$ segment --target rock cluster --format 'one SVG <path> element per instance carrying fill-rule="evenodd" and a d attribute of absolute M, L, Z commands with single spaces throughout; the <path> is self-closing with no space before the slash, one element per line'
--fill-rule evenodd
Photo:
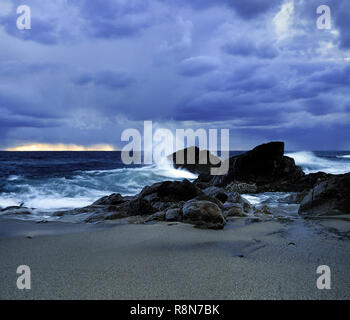
<path fill-rule="evenodd" d="M 222 229 L 226 223 L 226 218 L 234 216 L 244 216 L 249 213 L 252 209 L 248 201 L 242 198 L 238 192 L 226 192 L 223 188 L 212 187 L 202 190 L 188 180 L 180 181 L 166 181 L 147 186 L 137 195 L 133 197 L 124 197 L 119 194 L 114 194 L 101 198 L 89 206 L 82 208 L 55 213 L 59 216 L 66 214 L 90 214 L 85 222 L 97 222 L 105 220 L 112 220 L 125 218 L 135 216 L 145 216 L 145 222 L 158 221 L 180 221 L 192 224 L 199 228 L 216 229 Z"/>
<path fill-rule="evenodd" d="M 192 224 L 199 228 L 222 229 L 229 217 L 243 217 L 253 213 L 260 215 L 270 215 L 272 211 L 265 205 L 258 209 L 254 207 L 239 194 L 246 193 L 256 193 L 269 191 L 290 192 L 298 192 L 285 200 L 294 203 L 301 203 L 299 213 L 306 216 L 313 215 L 350 214 L 350 174 L 336 176 L 320 172 L 307 175 L 297 166 L 292 158 L 284 156 L 284 142 L 272 142 L 258 146 L 243 154 L 227 159 L 229 163 L 229 171 L 223 176 L 210 176 L 210 169 L 213 165 L 200 163 L 201 156 L 211 156 L 208 151 L 201 151 L 196 147 L 192 151 L 195 156 L 194 163 L 186 163 L 189 149 L 181 151 L 185 160 L 182 165 L 174 165 L 199 174 L 199 178 L 192 183 L 188 180 L 178 181 L 166 181 L 147 186 L 137 195 L 130 197 L 124 197 L 119 194 L 114 194 L 101 198 L 88 207 L 62 212 L 57 212 L 56 215 L 85 213 L 90 214 L 85 221 L 94 222 L 140 216 L 145 217 L 144 222 L 161 221 L 180 221 Z M 170 159 L 176 159 L 180 152 L 170 155 Z"/>

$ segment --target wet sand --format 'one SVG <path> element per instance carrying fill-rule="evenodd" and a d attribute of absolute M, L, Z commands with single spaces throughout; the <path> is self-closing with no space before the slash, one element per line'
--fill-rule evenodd
<path fill-rule="evenodd" d="M 43 224 L 10 220 L 0 222 L 0 299 L 7 299 L 350 299 L 350 222 L 342 219 L 313 220 L 295 219 L 262 219 L 238 218 L 231 220 L 223 231 L 199 230 L 188 224 L 176 223 L 160 223 L 148 225 L 135 224 L 121 225 L 108 224 L 92 225 L 76 225 L 50 222 Z M 16 286 L 17 275 L 16 270 L 19 265 L 28 265 L 31 269 L 32 290 L 19 290 Z M 317 275 L 316 270 L 319 265 L 328 265 L 332 271 L 331 290 L 319 290 L 316 286 Z"/>

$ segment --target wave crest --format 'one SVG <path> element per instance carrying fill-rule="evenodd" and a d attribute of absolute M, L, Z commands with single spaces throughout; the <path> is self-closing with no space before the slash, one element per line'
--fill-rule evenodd
<path fill-rule="evenodd" d="M 335 174 L 341 174 L 345 173 L 350 172 L 350 161 L 345 160 L 349 159 L 350 160 L 350 156 L 342 156 L 345 161 L 344 161 L 327 158 L 323 158 L 319 157 L 312 152 L 308 151 L 301 151 L 287 154 L 286 155 L 294 159 L 296 164 L 302 168 L 305 173 L 313 173 L 321 171 L 326 173 Z"/>

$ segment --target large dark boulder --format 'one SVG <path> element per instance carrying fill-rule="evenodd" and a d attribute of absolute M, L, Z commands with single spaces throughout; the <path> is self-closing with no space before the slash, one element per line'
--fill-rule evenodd
<path fill-rule="evenodd" d="M 284 142 L 270 142 L 270 143 L 259 145 L 252 150 L 240 155 L 228 159 L 229 165 L 229 170 L 226 175 L 218 176 L 212 176 L 209 184 L 219 186 L 226 186 L 233 182 L 241 182 L 251 184 L 257 186 L 257 192 L 272 191 L 278 190 L 281 185 L 285 185 L 284 191 L 295 188 L 295 182 L 305 176 L 301 168 L 295 165 L 295 160 L 284 155 Z M 195 183 L 199 185 L 208 185 L 209 177 L 205 174 L 201 174 Z"/>
<path fill-rule="evenodd" d="M 191 147 L 178 151 L 168 156 L 168 158 L 172 161 L 175 168 L 183 168 L 191 172 L 202 174 L 209 174 L 211 168 L 216 167 L 220 167 L 221 162 L 219 158 L 215 156 L 207 150 L 201 150 L 197 147 Z"/>
<path fill-rule="evenodd" d="M 292 178 L 297 178 L 303 175 L 302 169 L 295 165 L 294 159 L 284 156 L 284 142 L 271 142 L 255 147 L 254 149 L 236 157 L 230 158 L 229 172 L 223 179 L 225 184 L 234 180 L 244 182 L 256 183 L 257 185 L 261 185 L 269 183 L 289 177 Z"/>
<path fill-rule="evenodd" d="M 303 215 L 312 216 L 338 215 L 343 214 L 350 214 L 350 173 L 333 177 L 319 183 L 313 188 L 309 192 L 301 202 L 299 210 L 299 214 Z"/>

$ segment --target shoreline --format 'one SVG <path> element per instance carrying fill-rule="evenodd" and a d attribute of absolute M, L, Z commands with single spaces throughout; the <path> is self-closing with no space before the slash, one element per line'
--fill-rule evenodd
<path fill-rule="evenodd" d="M 250 218 L 233 218 L 223 230 L 200 230 L 189 224 L 162 222 L 147 225 L 103 223 L 82 228 L 81 223 L 73 227 L 68 223 L 53 223 L 39 224 L 23 222 L 9 223 L 17 230 L 42 229 L 42 233 L 38 233 L 29 239 L 22 232 L 20 236 L 0 239 L 0 282 L 2 286 L 0 293 L 0 299 L 185 299 L 350 299 L 350 280 L 348 276 L 350 261 L 349 239 L 334 232 L 334 228 L 342 226 L 341 232 L 349 234 L 350 222 L 333 219 L 330 226 L 323 226 L 317 222 L 299 218 L 286 221 L 275 219 L 266 219 L 258 222 Z M 16 289 L 16 267 L 25 264 L 31 268 L 32 280 L 32 290 L 22 290 Z M 316 286 L 317 277 L 316 268 L 324 264 L 330 266 L 332 271 L 332 290 L 319 290 Z M 59 234 L 49 234 L 53 226 Z"/>

